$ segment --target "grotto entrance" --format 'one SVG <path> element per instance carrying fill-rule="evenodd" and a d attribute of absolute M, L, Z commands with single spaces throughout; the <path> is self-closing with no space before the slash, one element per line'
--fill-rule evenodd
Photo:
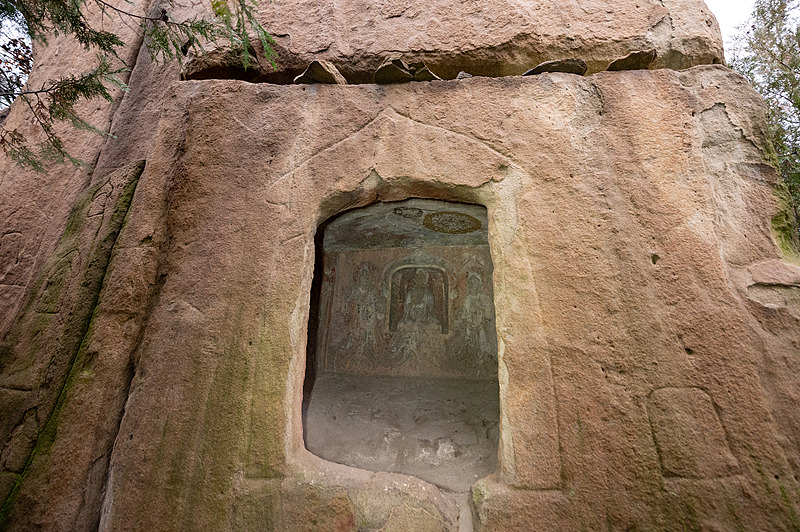
<path fill-rule="evenodd" d="M 379 203 L 337 216 L 319 230 L 309 333 L 306 381 L 304 387 L 304 436 L 307 449 L 323 459 L 359 468 L 414 475 L 450 491 L 465 492 L 478 479 L 496 470 L 497 459 L 499 403 L 496 336 L 492 284 L 492 263 L 488 245 L 487 216 L 485 207 L 433 200 L 413 199 L 395 203 Z"/>

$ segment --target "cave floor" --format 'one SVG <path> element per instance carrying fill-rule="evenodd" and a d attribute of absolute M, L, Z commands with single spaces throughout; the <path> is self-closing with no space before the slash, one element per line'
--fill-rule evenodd
<path fill-rule="evenodd" d="M 329 461 L 363 469 L 412 475 L 452 492 L 466 492 L 475 481 L 495 471 L 497 463 L 499 396 L 497 380 L 472 380 L 405 377 L 370 377 L 335 374 L 324 374 L 316 378 L 305 410 L 304 423 L 306 448 L 314 454 Z"/>

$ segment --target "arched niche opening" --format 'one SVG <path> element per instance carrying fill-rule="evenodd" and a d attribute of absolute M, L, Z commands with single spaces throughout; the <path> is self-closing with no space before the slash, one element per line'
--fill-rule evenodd
<path fill-rule="evenodd" d="M 311 309 L 303 413 L 304 438 L 307 449 L 323 459 L 363 469 L 413 475 L 453 492 L 466 492 L 475 481 L 496 470 L 497 458 L 499 405 L 497 347 L 486 207 L 425 199 L 411 199 L 400 202 L 375 204 L 338 215 L 319 227 Z"/>

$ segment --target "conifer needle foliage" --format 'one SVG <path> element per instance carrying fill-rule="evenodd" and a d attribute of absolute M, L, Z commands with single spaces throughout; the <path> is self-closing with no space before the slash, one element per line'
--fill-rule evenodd
<path fill-rule="evenodd" d="M 67 152 L 63 141 L 55 131 L 54 123 L 66 120 L 76 127 L 104 134 L 79 117 L 75 109 L 77 102 L 99 98 L 111 101 L 113 88 L 127 89 L 119 77 L 127 68 L 117 53 L 125 44 L 118 34 L 93 26 L 86 15 L 88 8 L 99 9 L 103 16 L 121 17 L 138 23 L 151 58 L 161 62 L 180 61 L 189 50 L 201 56 L 204 42 L 227 43 L 237 55 L 241 66 L 246 69 L 255 64 L 254 45 L 259 44 L 267 60 L 275 67 L 274 41 L 256 19 L 255 7 L 250 0 L 210 0 L 213 16 L 179 21 L 172 19 L 169 8 L 159 8 L 150 13 L 138 13 L 134 4 L 128 0 L 0 0 L 0 103 L 9 104 L 18 98 L 29 108 L 31 119 L 44 133 L 45 140 L 33 146 L 19 129 L 9 130 L 0 126 L 0 148 L 19 165 L 43 172 L 50 162 L 68 160 L 75 164 L 83 164 Z M 87 72 L 48 80 L 38 87 L 27 86 L 26 81 L 32 67 L 31 41 L 45 43 L 48 35 L 72 35 L 85 49 L 96 51 L 97 58 L 94 68 Z"/>

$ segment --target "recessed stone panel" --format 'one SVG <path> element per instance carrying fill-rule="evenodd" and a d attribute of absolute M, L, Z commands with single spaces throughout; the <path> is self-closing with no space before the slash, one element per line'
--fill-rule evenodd
<path fill-rule="evenodd" d="M 654 391 L 649 397 L 648 410 L 655 440 L 659 451 L 662 472 L 665 477 L 708 478 L 728 476 L 737 473 L 738 463 L 730 450 L 722 424 L 715 410 L 710 396 L 699 388 L 663 388 Z"/>
<path fill-rule="evenodd" d="M 309 343 L 317 352 L 309 354 L 309 372 L 306 384 L 305 444 L 310 451 L 327 460 L 364 469 L 410 474 L 454 491 L 466 492 L 475 481 L 496 470 L 499 432 L 499 387 L 497 379 L 497 348 L 492 291 L 492 265 L 487 239 L 485 207 L 419 199 L 393 203 L 381 203 L 344 213 L 324 228 L 320 290 L 317 301 L 318 324 Z"/>
<path fill-rule="evenodd" d="M 320 372 L 368 375 L 480 378 L 493 378 L 497 373 L 497 347 L 492 296 L 492 265 L 488 247 L 486 210 L 482 207 L 428 200 L 413 199 L 404 202 L 379 204 L 349 212 L 332 222 L 325 230 L 323 249 L 324 278 L 320 296 L 320 323 L 316 357 Z"/>

